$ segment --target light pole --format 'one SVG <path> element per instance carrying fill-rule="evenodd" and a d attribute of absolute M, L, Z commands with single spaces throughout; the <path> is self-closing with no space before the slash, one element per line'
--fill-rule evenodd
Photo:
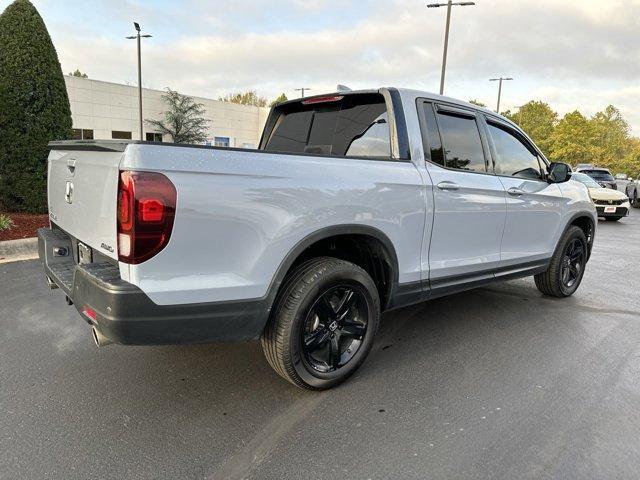
<path fill-rule="evenodd" d="M 304 98 L 305 96 L 305 91 L 307 90 L 311 90 L 311 88 L 307 87 L 303 87 L 299 88 L 296 88 L 295 91 L 301 91 L 301 98 Z"/>
<path fill-rule="evenodd" d="M 128 39 L 137 39 L 137 51 L 138 73 L 138 89 L 139 103 L 139 124 L 140 140 L 143 141 L 143 121 L 142 98 L 142 90 L 141 59 L 141 38 L 149 38 L 153 36 L 146 34 L 141 36 L 141 27 L 137 22 L 133 22 L 138 35 L 125 37 Z"/>
<path fill-rule="evenodd" d="M 429 8 L 436 8 L 446 6 L 447 10 L 444 44 L 442 66 L 440 86 L 440 95 L 443 95 L 444 91 L 445 74 L 446 68 L 449 35 L 451 14 L 451 6 L 472 6 L 476 3 L 471 1 L 463 2 L 454 2 L 450 0 L 446 3 L 435 3 L 426 5 Z"/>
<path fill-rule="evenodd" d="M 493 78 L 488 80 L 491 81 L 498 81 L 499 83 L 498 97 L 497 102 L 496 113 L 498 113 L 499 115 L 501 96 L 502 86 L 502 82 L 505 81 L 510 81 L 514 79 L 510 77 L 500 77 L 498 78 Z"/>

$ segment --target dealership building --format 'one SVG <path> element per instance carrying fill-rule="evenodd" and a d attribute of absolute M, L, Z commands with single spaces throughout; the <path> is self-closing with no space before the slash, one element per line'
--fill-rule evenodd
<path fill-rule="evenodd" d="M 138 87 L 72 76 L 64 76 L 71 107 L 74 135 L 78 139 L 139 139 L 139 122 Z M 208 137 L 204 144 L 245 148 L 256 148 L 269 111 L 268 108 L 249 106 L 198 97 L 194 97 L 195 101 L 204 105 L 206 111 L 205 116 L 208 120 Z M 162 119 L 162 112 L 167 108 L 161 98 L 163 91 L 143 88 L 143 119 Z M 163 136 L 145 123 L 144 127 L 144 139 L 150 141 L 171 141 L 170 136 Z"/>

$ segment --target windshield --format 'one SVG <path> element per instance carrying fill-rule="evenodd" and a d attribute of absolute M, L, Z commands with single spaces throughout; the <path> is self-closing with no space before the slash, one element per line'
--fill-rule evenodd
<path fill-rule="evenodd" d="M 593 179 L 589 176 L 583 173 L 573 173 L 570 178 L 584 184 L 585 185 L 589 188 L 603 188 Z"/>
<path fill-rule="evenodd" d="M 598 181 L 614 181 L 613 177 L 608 171 L 604 170 L 584 170 L 580 172 L 583 173 Z"/>

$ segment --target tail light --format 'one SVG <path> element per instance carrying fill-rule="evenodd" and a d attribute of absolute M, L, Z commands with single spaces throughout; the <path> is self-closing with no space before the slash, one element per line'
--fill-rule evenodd
<path fill-rule="evenodd" d="M 170 238 L 174 220 L 176 205 L 176 189 L 169 179 L 162 174 L 154 172 L 121 171 L 119 180 L 117 213 L 118 255 L 120 261 L 129 264 L 138 264 L 154 256 L 166 246 Z"/>

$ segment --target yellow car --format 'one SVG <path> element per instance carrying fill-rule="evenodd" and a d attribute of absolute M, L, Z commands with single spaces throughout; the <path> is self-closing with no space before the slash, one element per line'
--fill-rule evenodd
<path fill-rule="evenodd" d="M 629 211 L 631 207 L 629 199 L 626 194 L 619 191 L 603 187 L 589 176 L 585 174 L 576 172 L 571 174 L 571 179 L 584 184 L 588 189 L 591 198 L 596 208 L 598 216 L 611 221 L 618 221 L 623 217 L 629 215 Z"/>

